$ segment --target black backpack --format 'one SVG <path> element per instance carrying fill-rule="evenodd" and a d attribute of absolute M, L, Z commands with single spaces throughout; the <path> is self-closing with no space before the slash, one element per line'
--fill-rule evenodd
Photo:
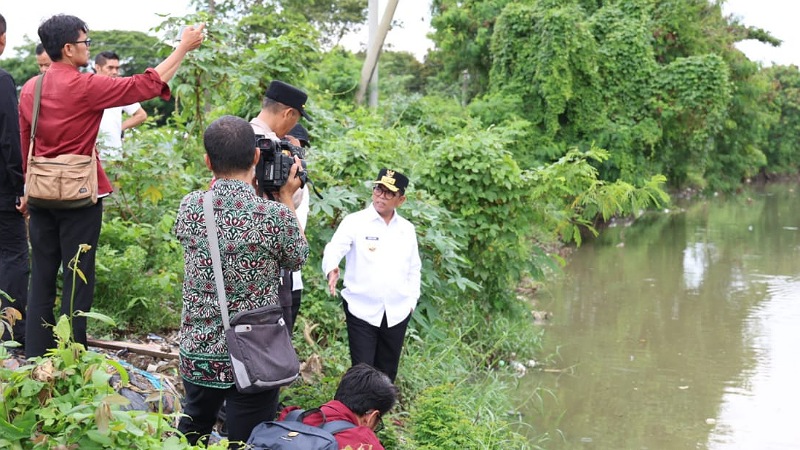
<path fill-rule="evenodd" d="M 351 422 L 340 420 L 328 422 L 324 414 L 318 407 L 310 410 L 303 410 L 299 409 L 289 412 L 282 421 L 269 421 L 259 423 L 253 430 L 247 442 L 254 450 L 338 450 L 339 446 L 333 434 L 355 427 Z M 320 426 L 309 425 L 302 423 L 303 419 L 312 413 L 321 413 L 324 419 Z"/>

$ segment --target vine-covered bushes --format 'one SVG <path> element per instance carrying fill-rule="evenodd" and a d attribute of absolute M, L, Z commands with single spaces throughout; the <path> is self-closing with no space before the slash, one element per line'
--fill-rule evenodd
<path fill-rule="evenodd" d="M 796 173 L 796 158 L 770 158 L 778 153 L 790 155 L 788 143 L 800 137 L 792 127 L 785 129 L 778 121 L 791 121 L 793 110 L 784 118 L 774 105 L 783 101 L 782 82 L 799 73 L 796 67 L 775 71 L 759 67 L 735 48 L 734 43 L 749 38 L 773 45 L 781 44 L 766 31 L 744 25 L 735 17 L 723 16 L 720 3 L 697 0 L 677 2 L 642 0 L 623 1 L 543 0 L 532 2 L 502 0 L 435 0 L 434 5 L 434 32 L 431 37 L 438 46 L 428 58 L 440 70 L 428 85 L 438 93 L 462 86 L 478 115 L 492 125 L 518 118 L 530 122 L 529 131 L 510 144 L 523 169 L 555 161 L 574 147 L 585 151 L 594 144 L 609 151 L 612 157 L 598 166 L 600 179 L 610 182 L 620 179 L 637 186 L 658 174 L 666 175 L 668 186 L 732 190 L 759 172 Z M 531 144 L 522 150 L 520 141 Z"/>

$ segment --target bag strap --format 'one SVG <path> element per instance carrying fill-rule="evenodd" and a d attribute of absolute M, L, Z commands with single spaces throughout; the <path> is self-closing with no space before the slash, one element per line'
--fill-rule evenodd
<path fill-rule="evenodd" d="M 310 415 L 318 413 L 322 415 L 322 421 L 323 423 L 327 422 L 327 417 L 321 409 L 317 407 L 306 410 L 302 409 L 296 409 L 291 411 L 284 417 L 284 421 L 296 421 L 301 422 Z"/>
<path fill-rule="evenodd" d="M 213 210 L 213 192 L 210 190 L 204 194 L 203 201 L 204 214 L 209 244 L 211 255 L 215 281 L 223 326 L 226 331 L 230 328 L 229 316 L 227 306 L 227 300 L 224 285 L 224 280 L 221 267 L 221 259 L 215 218 Z"/>
<path fill-rule="evenodd" d="M 339 420 L 328 422 L 325 413 L 319 408 L 313 408 L 308 410 L 296 409 L 291 411 L 284 417 L 283 421 L 293 421 L 302 422 L 307 417 L 312 414 L 318 413 L 322 415 L 323 420 L 321 425 L 318 427 L 334 435 L 342 431 L 355 427 L 356 425 L 348 421 L 343 420 Z"/>
<path fill-rule="evenodd" d="M 34 99 L 31 126 L 31 136 L 34 136 L 36 131 L 40 109 L 41 99 L 41 95 L 43 83 L 44 73 L 38 76 L 35 86 Z"/>
<path fill-rule="evenodd" d="M 35 136 L 40 108 L 41 99 L 41 95 L 44 73 L 39 75 L 35 84 L 33 108 L 31 124 L 30 141 L 28 157 L 28 163 L 33 155 Z"/>
<path fill-rule="evenodd" d="M 355 427 L 356 425 L 348 421 L 342 420 L 337 420 L 335 421 L 327 422 L 322 425 L 321 428 L 326 431 L 334 435 L 338 433 Z"/>

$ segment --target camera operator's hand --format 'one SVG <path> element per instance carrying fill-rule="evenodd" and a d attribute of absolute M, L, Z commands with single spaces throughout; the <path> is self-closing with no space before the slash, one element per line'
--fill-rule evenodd
<path fill-rule="evenodd" d="M 286 140 L 294 146 L 296 147 L 300 147 L 302 146 L 300 141 L 295 137 L 290 135 L 286 135 L 284 139 Z"/>
<path fill-rule="evenodd" d="M 279 201 L 285 205 L 293 207 L 293 195 L 302 185 L 302 180 L 297 175 L 297 173 L 302 171 L 301 161 L 299 157 L 294 156 L 295 163 L 292 166 L 289 173 L 288 179 L 284 185 L 280 187 L 280 189 L 278 193 Z"/>

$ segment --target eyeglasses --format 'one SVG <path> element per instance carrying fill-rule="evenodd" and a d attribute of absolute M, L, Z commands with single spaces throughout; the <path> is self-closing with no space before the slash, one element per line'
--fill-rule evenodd
<path fill-rule="evenodd" d="M 71 42 L 72 44 L 76 44 L 83 43 L 87 46 L 87 48 L 91 46 L 92 40 L 89 38 L 88 38 L 84 40 Z"/>
<path fill-rule="evenodd" d="M 379 412 L 377 424 L 374 429 L 374 432 L 377 433 L 383 430 L 384 428 L 384 424 L 382 418 L 382 416 Z"/>
<path fill-rule="evenodd" d="M 374 195 L 378 197 L 382 196 L 387 199 L 391 200 L 398 196 L 401 192 L 393 192 L 380 185 L 375 185 L 373 188 Z"/>

